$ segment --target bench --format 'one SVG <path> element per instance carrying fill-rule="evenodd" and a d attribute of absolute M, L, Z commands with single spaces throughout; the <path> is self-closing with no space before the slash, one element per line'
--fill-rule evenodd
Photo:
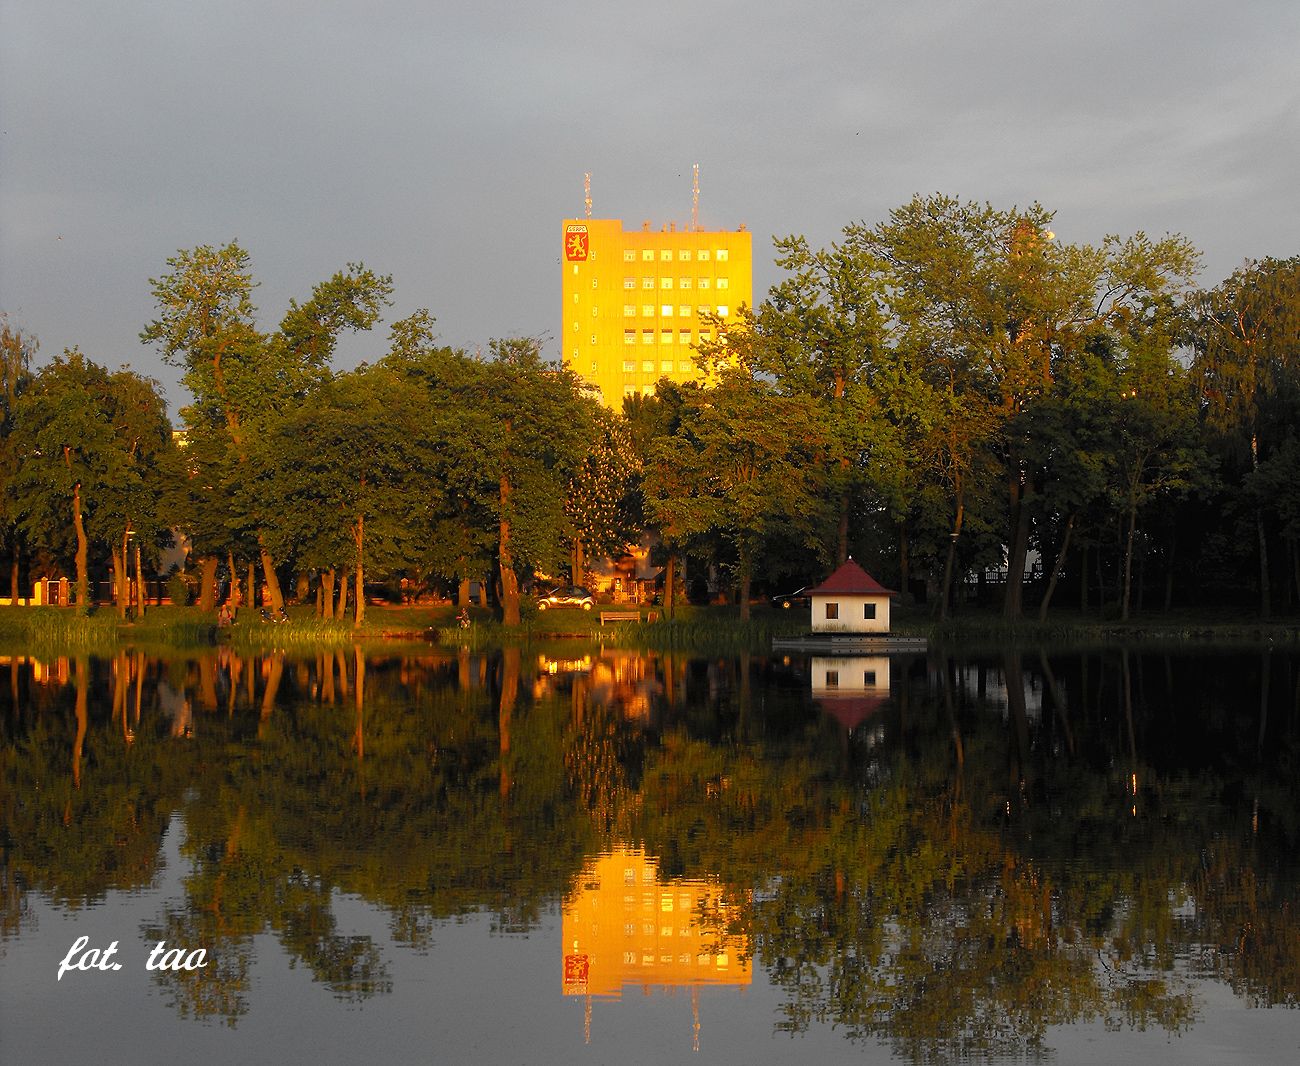
<path fill-rule="evenodd" d="M 609 622 L 617 622 L 630 621 L 637 622 L 641 621 L 641 616 L 639 610 L 602 610 L 600 613 L 600 624 L 603 626 Z"/>

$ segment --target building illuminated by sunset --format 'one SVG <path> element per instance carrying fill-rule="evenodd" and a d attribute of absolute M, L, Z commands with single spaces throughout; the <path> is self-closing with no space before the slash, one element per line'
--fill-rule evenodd
<path fill-rule="evenodd" d="M 736 904 L 728 902 L 718 881 L 660 878 L 655 860 L 640 849 L 623 848 L 588 860 L 564 906 L 562 923 L 564 952 L 562 986 L 565 994 L 620 998 L 624 987 L 674 989 L 726 985 L 745 987 L 752 981 L 747 939 L 727 932 L 737 914 Z"/>
<path fill-rule="evenodd" d="M 682 382 L 695 378 L 694 349 L 700 341 L 712 339 L 707 314 L 734 320 L 741 305 L 752 305 L 752 239 L 748 230 L 714 231 L 668 227 L 653 230 L 649 223 L 627 231 L 620 220 L 583 218 L 563 220 L 561 238 L 562 288 L 563 309 L 561 343 L 563 364 L 600 389 L 604 404 L 618 410 L 627 396 L 652 393 L 660 377 Z"/>

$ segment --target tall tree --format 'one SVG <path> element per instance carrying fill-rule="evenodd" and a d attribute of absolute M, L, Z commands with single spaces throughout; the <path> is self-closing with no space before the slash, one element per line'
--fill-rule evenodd
<path fill-rule="evenodd" d="M 0 424 L 0 532 L 10 553 L 10 601 L 16 603 L 20 596 L 20 559 L 23 548 L 10 488 L 17 469 L 17 456 L 10 442 L 18 399 L 31 382 L 31 363 L 38 346 L 36 339 L 10 323 L 7 315 L 0 314 Z"/>

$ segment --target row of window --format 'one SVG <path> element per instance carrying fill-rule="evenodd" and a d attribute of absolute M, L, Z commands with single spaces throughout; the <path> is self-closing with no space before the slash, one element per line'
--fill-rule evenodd
<path fill-rule="evenodd" d="M 674 305 L 664 304 L 658 305 L 644 304 L 639 306 L 640 317 L 653 317 L 657 314 L 661 317 L 690 317 L 693 313 L 703 317 L 713 312 L 715 307 L 708 305 Z M 623 317 L 637 317 L 638 311 L 638 305 L 623 305 Z M 729 305 L 717 305 L 716 311 L 719 316 L 727 316 L 729 312 Z"/>
<path fill-rule="evenodd" d="M 839 687 L 840 683 L 840 674 L 838 670 L 827 670 L 825 677 L 825 687 Z M 863 676 L 863 687 L 874 687 L 877 683 L 877 678 L 876 671 L 864 671 Z"/>
<path fill-rule="evenodd" d="M 837 619 L 840 617 L 839 602 L 829 602 L 825 604 L 825 615 L 826 619 Z M 876 618 L 876 603 L 863 603 L 863 619 L 872 619 Z"/>
<path fill-rule="evenodd" d="M 656 250 L 652 249 L 623 249 L 623 261 L 628 262 L 642 261 L 651 263 L 657 259 L 662 262 L 670 262 L 675 259 L 681 262 L 697 261 L 702 262 L 712 261 L 724 262 L 729 260 L 729 249 L 703 249 L 695 251 L 684 249 L 675 250 L 665 249 Z"/>
<path fill-rule="evenodd" d="M 693 369 L 693 363 L 688 360 L 679 360 L 675 364 L 673 360 L 664 359 L 659 361 L 659 372 L 664 374 L 673 373 L 675 365 L 678 372 L 687 373 Z M 654 360 L 642 360 L 640 366 L 642 372 L 648 374 L 654 373 L 656 364 Z M 628 374 L 635 373 L 637 369 L 637 364 L 635 360 L 624 360 L 622 365 L 624 373 Z"/>
<path fill-rule="evenodd" d="M 640 331 L 640 342 L 647 345 L 655 343 L 657 331 L 657 339 L 660 344 L 672 344 L 674 340 L 674 331 L 670 329 L 662 329 L 658 331 L 651 329 L 644 329 Z M 680 344 L 688 346 L 693 343 L 691 330 L 681 329 L 675 335 L 677 340 Z M 631 329 L 625 329 L 623 333 L 623 345 L 635 345 L 637 341 L 638 331 Z M 708 331 L 701 331 L 699 337 L 700 343 L 708 343 L 712 338 L 712 334 Z"/>
<path fill-rule="evenodd" d="M 623 289 L 634 290 L 639 287 L 643 290 L 652 290 L 656 288 L 667 290 L 677 289 L 688 290 L 695 288 L 706 290 L 715 285 L 717 289 L 729 289 L 729 278 L 721 277 L 714 279 L 706 277 L 697 278 L 685 277 L 676 278 L 670 277 L 641 277 L 625 276 L 623 280 Z"/>

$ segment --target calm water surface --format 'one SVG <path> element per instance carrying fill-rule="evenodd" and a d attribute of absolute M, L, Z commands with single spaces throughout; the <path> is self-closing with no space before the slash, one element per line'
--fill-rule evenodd
<path fill-rule="evenodd" d="M 555 1063 L 979 1061 L 1281 1063 L 1300 1061 L 1300 658 L 1288 651 L 1005 652 L 835 659 L 802 656 L 697 658 L 574 646 L 473 653 L 237 657 L 226 649 L 166 658 L 0 659 L 0 1061 L 7 1063 L 449 1062 Z M 58 971 L 82 936 L 81 962 L 121 968 Z M 146 968 L 159 942 L 172 960 L 195 968 Z"/>

